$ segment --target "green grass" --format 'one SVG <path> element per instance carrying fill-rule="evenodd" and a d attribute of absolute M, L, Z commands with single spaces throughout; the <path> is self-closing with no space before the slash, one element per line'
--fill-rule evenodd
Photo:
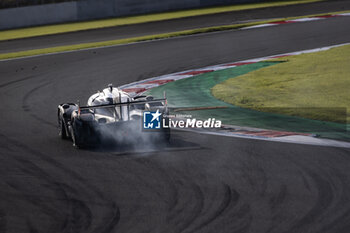
<path fill-rule="evenodd" d="M 174 37 L 185 36 L 204 33 L 229 30 L 236 29 L 263 24 L 281 21 L 282 20 L 289 20 L 301 18 L 322 15 L 326 14 L 319 14 L 317 15 L 309 15 L 305 16 L 284 18 L 254 22 L 238 24 L 211 27 L 180 31 L 153 35 L 114 40 L 107 41 L 86 43 L 69 45 L 54 47 L 39 49 L 23 51 L 8 53 L 0 54 L 0 60 L 31 56 L 61 52 L 80 50 L 90 48 L 95 48 L 99 47 L 119 45 L 153 40 L 170 38 Z M 333 12 L 327 14 L 334 14 L 341 13 L 343 12 Z"/>
<path fill-rule="evenodd" d="M 135 16 L 118 18 L 114 18 L 99 20 L 80 22 L 35 27 L 2 31 L 0 31 L 0 41 L 7 40 L 39 36 L 57 34 L 78 31 L 93 29 L 126 25 L 158 21 L 181 18 L 195 16 L 226 12 L 262 8 L 267 7 L 282 6 L 315 2 L 321 1 L 323 0 L 295 0 L 283 1 L 275 1 L 260 3 L 226 6 L 206 8 L 171 12 Z"/>
<path fill-rule="evenodd" d="M 283 59 L 278 59 L 275 61 L 284 61 L 279 64 L 261 69 L 235 78 L 230 79 L 213 87 L 211 91 L 215 97 L 228 103 L 245 108 L 266 112 L 270 112 L 307 118 L 324 121 L 328 121 L 342 123 L 350 122 L 350 113 L 345 109 L 350 109 L 350 46 L 348 45 L 325 51 L 288 57 Z"/>

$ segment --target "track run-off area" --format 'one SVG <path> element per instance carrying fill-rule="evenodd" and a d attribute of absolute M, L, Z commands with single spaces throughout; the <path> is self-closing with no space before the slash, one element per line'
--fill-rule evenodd
<path fill-rule="evenodd" d="M 288 57 L 325 51 L 335 48 L 348 45 L 348 43 L 326 47 L 269 56 L 241 61 L 222 64 L 174 73 L 151 78 L 135 82 L 121 86 L 120 88 L 132 95 L 142 94 L 151 95 L 161 99 L 165 92 L 170 106 L 182 114 L 203 119 L 214 117 L 221 120 L 225 124 L 221 130 L 203 130 L 193 129 L 198 132 L 235 137 L 252 137 L 256 139 L 279 141 L 314 145 L 337 146 L 350 148 L 350 143 L 328 139 L 335 139 L 346 140 L 350 137 L 346 124 L 327 123 L 323 121 L 315 121 L 308 119 L 260 112 L 242 108 L 228 104 L 215 98 L 211 93 L 211 89 L 214 85 L 222 82 L 230 78 L 238 76 L 266 67 L 280 63 L 279 61 L 273 61 L 273 59 L 283 58 L 288 60 Z M 324 139 L 317 139 L 320 135 Z M 190 109 L 202 109 L 198 110 L 191 111 Z"/>
<path fill-rule="evenodd" d="M 350 150 L 345 148 L 265 141 L 246 138 L 238 138 L 179 131 L 173 131 L 169 145 L 142 145 L 124 150 L 111 150 L 107 148 L 79 150 L 72 147 L 71 142 L 60 140 L 57 135 L 56 123 L 57 105 L 64 102 L 84 101 L 93 93 L 110 83 L 119 86 L 153 77 L 227 63 L 341 44 L 350 42 L 350 17 L 335 17 L 329 19 L 245 30 L 220 32 L 81 51 L 13 60 L 0 62 L 1 125 L 0 130 L 0 232 L 97 232 L 224 232 L 274 232 L 278 233 L 295 232 L 323 232 L 346 233 L 350 231 L 350 174 L 348 168 L 350 160 Z"/>

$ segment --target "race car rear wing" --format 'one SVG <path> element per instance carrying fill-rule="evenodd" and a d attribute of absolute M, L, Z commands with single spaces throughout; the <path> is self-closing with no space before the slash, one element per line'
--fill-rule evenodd
<path fill-rule="evenodd" d="M 143 101 L 132 101 L 128 102 L 111 104 L 107 104 L 91 106 L 79 106 L 78 104 L 78 115 L 80 116 L 82 110 L 88 110 L 105 108 L 120 107 L 120 115 L 121 119 L 126 120 L 130 120 L 130 105 L 138 105 L 156 103 L 161 103 L 163 108 L 164 106 L 166 110 L 167 108 L 167 102 L 166 98 L 163 99 L 155 99 Z"/>
<path fill-rule="evenodd" d="M 120 107 L 120 115 L 121 119 L 126 119 L 130 120 L 130 106 L 133 105 L 137 105 L 157 103 L 161 103 L 162 107 L 165 107 L 165 112 L 169 111 L 168 110 L 166 94 L 165 90 L 163 94 L 165 98 L 159 99 L 153 99 L 142 100 L 136 101 L 138 100 L 124 102 L 120 103 L 110 104 L 104 104 L 92 106 L 80 106 L 79 101 L 78 104 L 78 114 L 80 117 L 81 111 L 82 110 L 88 110 L 106 108 L 116 107 Z M 155 106 L 149 106 L 151 105 L 147 106 L 150 108 Z M 156 105 L 159 107 L 160 107 L 160 105 Z"/>
<path fill-rule="evenodd" d="M 133 101 L 121 103 L 109 104 L 98 105 L 92 106 L 79 106 L 79 108 L 80 110 L 87 109 L 106 108 L 107 108 L 119 106 L 123 106 L 138 105 L 150 103 L 155 103 L 164 102 L 165 105 L 167 105 L 167 99 L 165 98 L 161 99 L 157 99 L 142 101 Z"/>

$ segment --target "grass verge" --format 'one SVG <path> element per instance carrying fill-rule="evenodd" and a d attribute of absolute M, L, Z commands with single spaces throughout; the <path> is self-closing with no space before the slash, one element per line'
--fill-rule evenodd
<path fill-rule="evenodd" d="M 269 23 L 277 22 L 283 20 L 289 20 L 302 18 L 309 17 L 313 17 L 327 14 L 319 14 L 317 15 L 309 15 L 305 16 L 284 18 L 254 22 L 238 24 L 211 27 L 180 31 L 160 34 L 152 35 L 115 40 L 77 44 L 54 47 L 39 49 L 23 51 L 1 54 L 0 55 L 0 60 L 39 55 L 46 54 L 63 52 L 102 47 L 120 45 L 152 40 L 172 38 L 175 37 L 192 35 L 204 33 L 221 31 L 237 29 L 252 26 Z M 328 14 L 332 14 L 343 13 L 345 12 L 333 12 Z"/>
<path fill-rule="evenodd" d="M 174 19 L 195 16 L 219 13 L 234 11 L 238 11 L 251 9 L 255 9 L 267 7 L 283 6 L 307 3 L 318 2 L 324 0 L 293 0 L 283 1 L 276 1 L 259 3 L 255 3 L 238 5 L 215 7 L 180 11 L 144 15 L 127 17 L 106 19 L 90 21 L 70 23 L 35 27 L 0 31 L 0 41 L 7 40 L 39 36 L 57 34 L 78 31 L 102 28 L 150 22 Z"/>
<path fill-rule="evenodd" d="M 260 69 L 244 75 L 226 80 L 212 88 L 212 94 L 217 98 L 225 102 L 238 106 L 264 112 L 270 112 L 302 117 L 311 119 L 341 123 L 350 122 L 350 115 L 348 109 L 350 109 L 350 97 L 349 93 L 350 81 L 349 77 L 350 71 L 350 45 L 343 46 L 320 52 L 300 55 L 277 59 L 277 61 L 285 61 L 275 65 Z"/>

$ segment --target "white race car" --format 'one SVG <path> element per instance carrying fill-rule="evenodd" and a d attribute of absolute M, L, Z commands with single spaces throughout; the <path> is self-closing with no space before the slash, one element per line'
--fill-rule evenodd
<path fill-rule="evenodd" d="M 155 99 L 151 96 L 140 95 L 132 97 L 127 93 L 109 84 L 108 87 L 92 95 L 87 102 L 87 106 L 83 106 L 73 103 L 66 103 L 58 105 L 58 124 L 59 134 L 62 139 L 71 138 L 74 146 L 79 147 L 94 145 L 105 140 L 112 140 L 118 142 L 125 143 L 136 142 L 143 137 L 150 138 L 155 138 L 165 140 L 169 140 L 170 136 L 170 128 L 162 128 L 155 130 L 145 132 L 142 127 L 142 119 L 144 111 L 157 111 L 162 114 L 163 121 L 167 121 L 168 111 L 166 98 L 160 99 Z"/>

